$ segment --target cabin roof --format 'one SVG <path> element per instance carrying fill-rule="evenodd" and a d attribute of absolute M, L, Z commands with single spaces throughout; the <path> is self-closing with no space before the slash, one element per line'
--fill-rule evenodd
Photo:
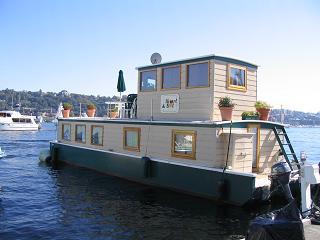
<path fill-rule="evenodd" d="M 260 128 L 271 129 L 275 127 L 286 127 L 283 124 L 274 122 L 258 120 L 250 120 L 228 121 L 187 121 L 189 122 L 183 121 L 164 121 L 156 120 L 158 121 L 131 119 L 108 119 L 103 117 L 87 118 L 75 117 L 70 118 L 58 118 L 58 121 L 67 122 L 78 122 L 103 123 L 118 124 L 141 125 L 148 125 L 171 126 L 189 127 L 224 128 L 247 128 L 247 124 L 259 124 Z"/>
<path fill-rule="evenodd" d="M 189 63 L 198 61 L 213 60 L 221 61 L 244 66 L 250 67 L 256 69 L 258 68 L 258 65 L 244 61 L 233 58 L 226 57 L 214 55 L 215 54 L 210 54 L 212 55 L 199 56 L 199 57 L 183 59 L 179 60 L 166 62 L 164 63 L 149 65 L 144 66 L 136 67 L 137 70 L 144 70 L 153 68 L 158 67 L 163 67 L 172 65 Z"/>

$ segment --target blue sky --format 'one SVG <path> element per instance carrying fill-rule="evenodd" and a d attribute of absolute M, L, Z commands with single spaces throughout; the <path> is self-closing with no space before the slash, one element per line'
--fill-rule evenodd
<path fill-rule="evenodd" d="M 320 1 L 271 1 L 253 1 L 175 0 L 168 1 L 120 0 L 116 1 L 76 0 L 0 0 L 0 89 L 11 88 L 18 90 L 45 91 L 60 91 L 64 88 L 70 92 L 97 95 L 119 95 L 116 91 L 116 83 L 119 69 L 123 69 L 127 87 L 125 94 L 136 92 L 137 78 L 136 66 L 148 65 L 150 56 L 154 51 L 162 54 L 163 62 L 211 54 L 233 57 L 258 64 L 258 98 L 269 102 L 274 106 L 306 111 L 316 112 L 320 111 L 320 76 L 319 72 L 320 68 Z"/>

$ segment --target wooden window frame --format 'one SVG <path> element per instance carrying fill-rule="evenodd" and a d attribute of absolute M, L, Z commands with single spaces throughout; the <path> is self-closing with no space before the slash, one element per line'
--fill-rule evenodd
<path fill-rule="evenodd" d="M 259 172 L 260 156 L 260 152 L 261 142 L 260 144 L 261 135 L 260 137 L 261 133 L 260 132 L 261 128 L 259 124 L 248 124 L 247 127 L 247 132 L 250 133 L 249 130 L 249 129 L 256 128 L 257 130 L 257 137 L 256 152 L 257 158 L 256 162 L 256 166 L 254 167 L 252 167 L 253 172 Z"/>
<path fill-rule="evenodd" d="M 91 133 L 90 131 L 91 135 L 90 133 L 91 141 L 91 145 L 103 146 L 104 131 L 104 126 L 96 125 L 91 125 Z M 102 134 L 101 138 L 102 140 L 101 144 L 93 143 L 92 139 L 93 129 L 94 127 L 101 128 L 102 128 Z"/>
<path fill-rule="evenodd" d="M 228 64 L 227 67 L 227 89 L 231 90 L 235 90 L 245 92 L 247 91 L 247 67 L 242 66 L 233 64 Z M 231 84 L 231 73 L 230 75 L 231 68 L 235 68 L 246 71 L 245 72 L 245 76 L 244 83 L 245 81 L 245 86 L 240 86 Z"/>
<path fill-rule="evenodd" d="M 173 66 L 163 67 L 161 70 L 161 89 L 162 91 L 169 90 L 177 90 L 181 89 L 181 65 L 175 65 Z M 164 70 L 170 68 L 176 68 L 179 67 L 179 87 L 177 88 L 165 88 L 163 87 L 164 77 Z"/>
<path fill-rule="evenodd" d="M 62 126 L 61 131 L 62 129 L 61 135 L 61 139 L 65 141 L 71 141 L 72 137 L 71 139 L 71 131 L 72 133 L 71 128 L 71 124 L 67 123 L 62 123 Z M 65 139 L 64 136 L 64 131 L 65 125 L 69 125 L 70 127 L 70 139 Z"/>
<path fill-rule="evenodd" d="M 75 142 L 82 143 L 82 144 L 86 144 L 86 137 L 87 139 L 86 132 L 86 125 L 84 124 L 76 124 L 75 127 Z M 85 137 L 84 141 L 81 141 L 77 140 L 77 126 L 84 126 L 85 132 Z"/>
<path fill-rule="evenodd" d="M 123 130 L 123 149 L 130 151 L 133 151 L 140 152 L 140 148 L 141 134 L 141 128 L 133 127 L 124 127 Z M 127 131 L 136 131 L 138 134 L 138 146 L 136 147 L 130 147 L 126 145 L 126 137 Z"/>
<path fill-rule="evenodd" d="M 153 68 L 155 69 L 151 69 L 140 71 L 139 74 L 139 80 L 138 82 L 139 86 L 138 90 L 139 88 L 139 92 L 157 92 L 158 82 L 158 77 L 157 68 Z M 152 72 L 150 71 L 155 71 L 156 73 L 156 77 L 155 81 L 156 79 L 155 89 L 153 90 L 141 90 L 142 85 L 141 83 L 142 77 L 142 73 L 147 72 Z"/>
<path fill-rule="evenodd" d="M 201 61 L 203 62 L 198 62 L 186 64 L 186 87 L 187 89 L 200 88 L 209 88 L 210 86 L 210 61 Z M 206 63 L 208 64 L 208 85 L 206 86 L 189 86 L 189 66 L 192 65 L 203 64 Z"/>
<path fill-rule="evenodd" d="M 172 157 L 183 158 L 187 159 L 196 160 L 196 138 L 197 134 L 195 130 L 181 130 L 173 129 L 172 131 L 171 150 L 171 155 Z M 175 136 L 178 134 L 191 135 L 193 140 L 192 145 L 192 153 L 190 154 L 183 154 L 175 152 Z"/>

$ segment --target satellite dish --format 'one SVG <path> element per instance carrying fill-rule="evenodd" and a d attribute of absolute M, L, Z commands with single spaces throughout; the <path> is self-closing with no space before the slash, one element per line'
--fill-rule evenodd
<path fill-rule="evenodd" d="M 162 58 L 160 54 L 158 53 L 153 53 L 151 56 L 150 60 L 152 64 L 157 64 L 161 63 Z"/>

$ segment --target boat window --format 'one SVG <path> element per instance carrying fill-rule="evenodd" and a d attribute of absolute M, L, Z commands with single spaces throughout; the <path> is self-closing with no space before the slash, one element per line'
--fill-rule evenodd
<path fill-rule="evenodd" d="M 124 149 L 132 151 L 140 151 L 140 137 L 141 129 L 139 128 L 129 127 L 125 127 L 123 130 L 123 143 Z"/>
<path fill-rule="evenodd" d="M 71 140 L 71 125 L 69 124 L 62 124 L 62 139 L 69 141 Z"/>
<path fill-rule="evenodd" d="M 172 148 L 171 152 L 173 157 L 186 158 L 191 159 L 195 159 L 196 149 L 196 131 L 175 130 L 172 130 Z"/>
<path fill-rule="evenodd" d="M 191 64 L 187 65 L 187 87 L 205 87 L 209 86 L 209 66 L 208 62 L 203 63 Z"/>
<path fill-rule="evenodd" d="M 19 119 L 20 118 L 12 118 L 12 121 L 16 123 L 20 122 Z"/>
<path fill-rule="evenodd" d="M 156 91 L 156 83 L 157 77 L 156 70 L 149 70 L 151 71 L 146 71 L 140 72 L 140 91 Z"/>
<path fill-rule="evenodd" d="M 26 119 L 26 121 L 27 123 L 31 123 L 31 119 Z"/>
<path fill-rule="evenodd" d="M 0 113 L 0 117 L 6 117 L 6 113 Z"/>
<path fill-rule="evenodd" d="M 228 64 L 228 78 L 227 83 L 228 89 L 246 91 L 246 82 L 247 78 L 246 73 L 246 68 L 244 67 Z"/>
<path fill-rule="evenodd" d="M 101 145 L 102 147 L 103 143 L 103 127 L 101 126 L 91 126 L 91 144 L 96 145 Z"/>
<path fill-rule="evenodd" d="M 11 117 L 11 114 L 9 113 L 6 114 L 7 117 Z"/>
<path fill-rule="evenodd" d="M 172 67 L 167 67 L 162 69 L 162 89 L 176 89 L 180 88 L 180 66 L 174 66 Z"/>
<path fill-rule="evenodd" d="M 26 121 L 26 119 L 22 118 L 21 117 L 20 122 L 25 123 Z"/>
<path fill-rule="evenodd" d="M 83 143 L 87 142 L 86 141 L 86 126 L 84 125 L 76 125 L 75 137 L 75 141 Z"/>

